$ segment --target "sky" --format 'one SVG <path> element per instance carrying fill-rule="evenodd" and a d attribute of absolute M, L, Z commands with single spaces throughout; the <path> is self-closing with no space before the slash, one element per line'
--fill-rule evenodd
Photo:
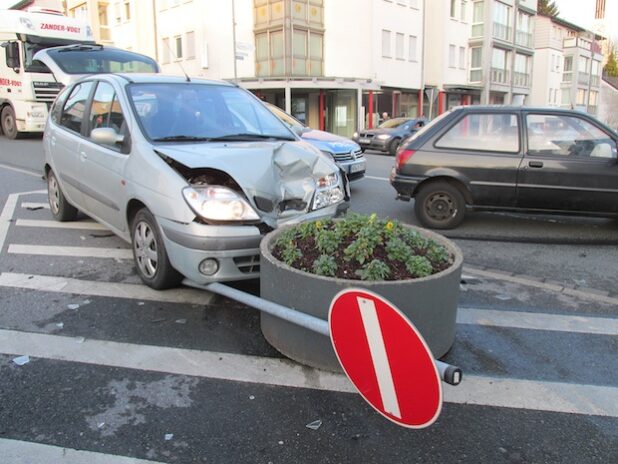
<path fill-rule="evenodd" d="M 554 1 L 560 12 L 559 16 L 567 21 L 587 29 L 592 29 L 594 24 L 594 19 L 596 0 L 554 0 Z M 607 32 L 609 36 L 614 38 L 614 40 L 618 39 L 618 0 L 606 0 L 606 19 L 608 28 Z"/>

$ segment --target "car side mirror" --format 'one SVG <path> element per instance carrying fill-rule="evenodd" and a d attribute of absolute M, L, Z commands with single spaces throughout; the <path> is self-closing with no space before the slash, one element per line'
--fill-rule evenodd
<path fill-rule="evenodd" d="M 309 128 L 299 125 L 295 125 L 291 126 L 291 128 L 294 133 L 300 137 L 302 137 L 302 135 L 310 130 Z"/>
<path fill-rule="evenodd" d="M 17 42 L 6 42 L 1 45 L 5 50 L 5 56 L 6 66 L 13 69 L 15 73 L 19 73 L 20 64 L 19 53 L 19 46 Z"/>
<path fill-rule="evenodd" d="M 90 137 L 93 142 L 100 144 L 109 145 L 113 145 L 124 142 L 125 136 L 116 132 L 113 128 L 98 128 L 93 130 L 92 131 Z"/>

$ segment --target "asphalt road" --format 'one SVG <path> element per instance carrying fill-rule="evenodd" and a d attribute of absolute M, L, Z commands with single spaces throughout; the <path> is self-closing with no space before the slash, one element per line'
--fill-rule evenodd
<path fill-rule="evenodd" d="M 445 387 L 445 401 L 440 418 L 430 428 L 418 431 L 402 429 L 384 420 L 350 390 L 346 379 L 285 361 L 261 336 L 257 311 L 226 299 L 187 289 L 151 293 L 140 284 L 128 255 L 128 245 L 84 218 L 72 228 L 53 228 L 41 177 L 20 171 L 41 171 L 40 139 L 10 142 L 0 137 L 0 394 L 0 462 L 36 462 L 179 462 L 456 463 L 611 463 L 618 455 L 618 251 L 614 245 L 601 245 L 617 230 L 609 221 L 591 228 L 588 221 L 525 218 L 509 215 L 475 215 L 467 220 L 455 241 L 464 251 L 465 265 L 455 346 L 444 359 L 463 368 L 464 380 L 459 387 Z M 415 222 L 411 204 L 396 201 L 386 179 L 393 158 L 377 154 L 368 156 L 368 178 L 354 185 L 352 209 Z M 551 243 L 558 230 L 591 237 L 576 244 Z M 20 366 L 13 359 L 29 354 L 29 362 Z M 306 426 L 316 420 L 321 425 L 315 430 Z M 255 291 L 254 281 L 240 287 Z M 473 234 L 490 234 L 490 241 Z"/>

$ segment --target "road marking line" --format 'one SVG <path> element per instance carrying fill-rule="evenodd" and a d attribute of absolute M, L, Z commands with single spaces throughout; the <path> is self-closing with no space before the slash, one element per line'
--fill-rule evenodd
<path fill-rule="evenodd" d="M 164 464 L 159 462 L 128 457 L 68 448 L 31 442 L 0 438 L 0 454 L 4 463 L 11 464 L 46 464 L 50 463 L 69 464 L 81 464 L 85 463 L 92 464 Z"/>
<path fill-rule="evenodd" d="M 33 171 L 16 167 L 11 166 L 4 164 L 0 164 L 0 167 L 6 169 L 36 177 L 40 179 L 41 178 L 43 174 L 42 173 L 38 173 L 35 171 Z"/>
<path fill-rule="evenodd" d="M 67 222 L 60 222 L 52 220 L 35 220 L 19 219 L 15 222 L 16 226 L 29 227 L 52 228 L 82 230 L 93 230 L 106 231 L 110 230 L 100 224 L 91 220 Z"/>
<path fill-rule="evenodd" d="M 26 202 L 21 202 L 21 207 L 26 209 L 29 208 L 35 208 L 50 209 L 50 207 L 48 203 L 44 203 Z"/>
<path fill-rule="evenodd" d="M 513 311 L 467 308 L 458 308 L 457 315 L 457 324 L 464 324 L 516 328 L 536 330 L 558 331 L 576 333 L 618 336 L 618 318 L 611 318 L 579 316 Z"/>
<path fill-rule="evenodd" d="M 285 387 L 305 388 L 338 392 L 354 393 L 355 389 L 345 375 L 317 370 L 283 359 L 165 347 L 161 347 L 88 339 L 84 340 L 71 337 L 6 330 L 0 330 L 0 352 L 9 355 L 22 354 L 31 356 L 31 363 L 38 358 L 150 371 L 230 381 L 237 381 Z M 466 375 L 458 387 L 444 385 L 444 400 L 450 403 L 483 405 L 487 406 L 613 417 L 618 417 L 618 388 L 614 387 L 515 379 L 496 377 Z"/>
<path fill-rule="evenodd" d="M 392 374 L 381 329 L 374 302 L 364 298 L 358 297 L 357 300 L 361 317 L 365 331 L 382 401 L 385 412 L 401 419 L 401 414 L 396 393 Z"/>
<path fill-rule="evenodd" d="M 118 259 L 133 259 L 132 251 L 129 249 L 124 249 L 89 247 L 55 246 L 10 244 L 8 249 L 8 253 L 19 254 L 42 255 L 49 256 L 76 257 L 109 258 Z"/>
<path fill-rule="evenodd" d="M 10 222 L 13 216 L 18 200 L 19 194 L 10 194 L 7 198 L 6 202 L 2 211 L 0 214 L 0 254 L 2 251 L 10 225 Z"/>
<path fill-rule="evenodd" d="M 185 288 L 181 288 L 158 291 L 141 284 L 113 283 L 83 280 L 59 277 L 54 277 L 2 272 L 0 276 L 0 287 L 7 287 L 43 291 L 95 296 L 124 298 L 128 299 L 201 305 L 209 305 L 214 295 L 208 291 Z"/>
<path fill-rule="evenodd" d="M 501 280 L 518 284 L 552 291 L 588 300 L 597 301 L 618 306 L 618 298 L 610 297 L 596 294 L 552 284 L 520 277 L 516 275 L 507 275 L 489 270 L 483 270 L 475 268 L 471 268 L 464 266 L 463 270 L 469 274 L 481 276 L 497 280 Z"/>
<path fill-rule="evenodd" d="M 378 177 L 374 176 L 365 175 L 364 177 L 368 179 L 384 181 L 389 181 L 389 179 L 387 178 Z"/>

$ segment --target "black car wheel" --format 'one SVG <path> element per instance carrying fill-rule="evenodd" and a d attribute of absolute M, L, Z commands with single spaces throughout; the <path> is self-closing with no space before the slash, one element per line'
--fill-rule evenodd
<path fill-rule="evenodd" d="M 158 226 L 154 217 L 150 211 L 145 208 L 141 208 L 136 214 L 132 222 L 131 230 L 133 254 L 136 267 L 138 274 L 143 282 L 150 287 L 159 290 L 165 289 L 177 286 L 182 281 L 182 275 L 171 266 Z"/>
<path fill-rule="evenodd" d="M 48 198 L 51 212 L 54 218 L 58 221 L 63 222 L 75 220 L 78 214 L 78 210 L 67 201 L 61 189 L 54 172 L 50 169 L 47 175 Z"/>
<path fill-rule="evenodd" d="M 394 156 L 396 153 L 400 143 L 401 139 L 397 138 L 396 138 L 392 140 L 389 145 L 389 154 Z"/>
<path fill-rule="evenodd" d="M 17 129 L 16 120 L 14 111 L 12 107 L 7 105 L 3 108 L 0 116 L 2 131 L 7 138 L 12 139 L 17 139 L 19 133 Z"/>
<path fill-rule="evenodd" d="M 421 224 L 427 227 L 437 229 L 451 229 L 456 227 L 463 221 L 466 203 L 463 195 L 460 190 L 446 182 L 441 181 L 429 183 L 421 188 L 415 199 L 415 213 Z"/>

